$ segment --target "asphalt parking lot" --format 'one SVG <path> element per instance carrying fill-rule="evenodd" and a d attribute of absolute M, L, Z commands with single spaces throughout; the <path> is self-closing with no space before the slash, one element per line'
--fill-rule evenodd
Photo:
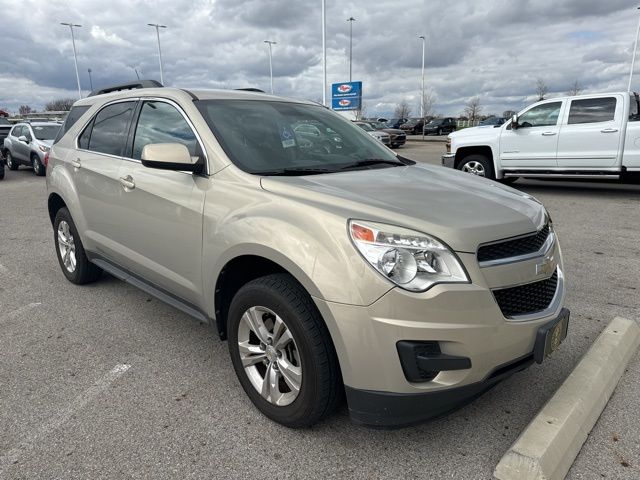
<path fill-rule="evenodd" d="M 553 218 L 563 249 L 572 319 L 567 340 L 546 362 L 510 378 L 467 407 L 444 418 L 415 427 L 391 431 L 373 430 L 350 424 L 345 406 L 326 422 L 308 430 L 290 430 L 269 421 L 252 406 L 235 377 L 225 344 L 209 328 L 107 274 L 97 283 L 79 288 L 64 280 L 53 251 L 53 234 L 47 213 L 45 182 L 26 168 L 8 172 L 0 188 L 0 478 L 359 478 L 418 478 L 487 479 L 505 451 L 569 373 L 605 325 L 616 315 L 640 320 L 640 185 L 523 181 L 513 185 L 543 200 Z M 635 479 L 640 478 L 640 357 L 636 355 L 569 474 L 568 479 Z M 438 142 L 410 142 L 398 152 L 415 160 L 438 164 L 444 145 Z"/>

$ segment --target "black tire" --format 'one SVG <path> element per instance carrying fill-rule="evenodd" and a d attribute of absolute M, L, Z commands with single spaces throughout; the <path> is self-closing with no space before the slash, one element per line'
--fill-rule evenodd
<path fill-rule="evenodd" d="M 457 169 L 471 173 L 471 167 L 476 166 L 476 164 L 480 164 L 484 173 L 483 175 L 477 174 L 478 176 L 482 176 L 489 179 L 495 179 L 495 176 L 492 161 L 484 155 L 478 154 L 473 154 L 465 157 L 461 160 L 457 166 Z"/>
<path fill-rule="evenodd" d="M 40 160 L 38 155 L 34 153 L 31 156 L 31 163 L 33 170 L 37 177 L 38 176 L 43 176 L 47 173 L 44 166 Z"/>
<path fill-rule="evenodd" d="M 90 262 L 87 257 L 76 227 L 70 214 L 66 207 L 62 207 L 57 213 L 54 222 L 54 240 L 56 253 L 59 263 L 64 275 L 70 282 L 80 285 L 90 283 L 95 281 L 102 275 L 102 270 L 98 267 Z M 76 262 L 75 269 L 72 271 L 66 266 L 61 255 L 58 232 L 61 222 L 66 222 L 70 232 L 73 237 L 73 243 L 75 247 L 75 258 Z"/>
<path fill-rule="evenodd" d="M 244 390 L 258 410 L 274 421 L 291 428 L 307 427 L 323 419 L 336 409 L 342 390 L 342 384 L 338 362 L 334 347 L 325 324 L 309 295 L 299 283 L 288 274 L 273 274 L 253 280 L 242 287 L 233 298 L 230 306 L 228 318 L 228 341 L 231 358 L 238 378 Z M 257 306 L 265 307 L 279 316 L 292 334 L 300 359 L 302 374 L 301 386 L 296 398 L 289 405 L 277 406 L 262 397 L 251 382 L 242 364 L 238 343 L 238 333 L 243 314 L 251 308 Z"/>
<path fill-rule="evenodd" d="M 11 152 L 7 151 L 6 157 L 7 165 L 8 168 L 13 171 L 17 170 L 19 168 L 19 164 L 12 156 Z"/>
<path fill-rule="evenodd" d="M 0 163 L 0 180 L 3 180 L 5 176 L 5 169 L 4 164 L 1 160 Z"/>

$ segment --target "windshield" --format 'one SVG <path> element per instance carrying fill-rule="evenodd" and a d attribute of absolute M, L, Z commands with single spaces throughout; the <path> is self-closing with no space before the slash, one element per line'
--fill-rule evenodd
<path fill-rule="evenodd" d="M 60 125 L 50 125 L 45 126 L 32 126 L 32 129 L 37 140 L 51 140 L 55 139 L 58 132 L 60 128 Z"/>
<path fill-rule="evenodd" d="M 349 121 L 321 106 L 295 103 L 247 100 L 203 100 L 195 103 L 228 156 L 241 170 L 260 175 L 285 175 L 335 172 L 347 168 L 359 168 L 355 164 L 380 160 L 388 162 L 387 166 L 404 165 L 389 149 Z M 375 167 L 384 167 L 385 163 L 378 163 Z"/>
<path fill-rule="evenodd" d="M 369 132 L 374 130 L 369 124 L 363 123 L 357 123 L 357 125 L 365 131 Z"/>
<path fill-rule="evenodd" d="M 429 125 L 439 125 L 443 123 L 443 119 L 434 119 L 429 122 Z"/>

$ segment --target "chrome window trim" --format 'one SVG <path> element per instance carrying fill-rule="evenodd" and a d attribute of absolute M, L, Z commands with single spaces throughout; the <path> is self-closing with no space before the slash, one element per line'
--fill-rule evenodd
<path fill-rule="evenodd" d="M 502 259 L 488 260 L 479 262 L 480 268 L 493 267 L 493 266 L 504 265 L 525 261 L 546 256 L 550 250 L 554 247 L 556 239 L 555 233 L 551 225 L 550 227 L 549 233 L 546 240 L 538 251 L 511 257 L 501 258 Z M 515 240 L 529 236 L 534 234 L 525 235 L 516 237 L 506 240 L 484 244 L 480 245 L 483 246 L 501 243 L 504 241 Z"/>
<path fill-rule="evenodd" d="M 548 307 L 541 311 L 525 314 L 509 316 L 505 316 L 503 317 L 509 321 L 518 322 L 537 320 L 556 314 L 562 308 L 564 293 L 564 276 L 562 271 L 559 266 L 556 267 L 557 277 L 558 277 L 556 291 Z M 554 275 L 552 275 L 542 280 L 538 280 L 520 285 L 519 286 L 546 280 Z M 497 290 L 501 290 L 513 287 L 504 287 L 492 289 L 492 293 Z"/>
<path fill-rule="evenodd" d="M 127 102 L 154 101 L 163 102 L 173 106 L 182 115 L 194 134 L 204 157 L 205 169 L 204 175 L 209 175 L 209 159 L 201 137 L 193 124 L 179 104 L 172 100 L 160 97 L 136 97 L 134 98 L 126 98 L 114 100 L 104 104 L 88 119 L 79 131 L 74 140 L 74 148 L 78 151 L 101 155 L 108 157 L 141 164 L 141 160 L 125 156 L 117 156 L 101 152 L 85 149 L 79 147 L 79 138 L 85 129 L 102 110 L 107 107 L 114 104 Z M 135 138 L 135 128 L 134 130 L 134 140 Z M 185 173 L 192 174 L 187 172 L 180 172 Z"/>

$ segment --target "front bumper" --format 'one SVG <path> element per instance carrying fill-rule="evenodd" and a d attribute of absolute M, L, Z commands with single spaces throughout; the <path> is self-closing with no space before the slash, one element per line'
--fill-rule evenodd
<path fill-rule="evenodd" d="M 421 294 L 394 287 L 370 306 L 359 306 L 329 302 L 316 298 L 315 302 L 328 326 L 338 355 L 351 415 L 356 422 L 385 426 L 410 424 L 445 413 L 473 399 L 511 373 L 526 367 L 532 359 L 538 330 L 558 317 L 564 305 L 564 284 L 560 282 L 554 307 L 536 316 L 520 320 L 505 318 L 491 291 L 502 286 L 523 284 L 532 281 L 529 272 L 535 272 L 539 258 L 494 267 L 480 268 L 475 255 L 458 252 L 459 256 L 467 268 L 471 280 L 469 284 L 440 284 Z M 411 381 L 399 356 L 398 341 L 437 343 L 440 352 L 447 358 L 469 359 L 471 367 L 441 371 L 427 381 Z M 563 269 L 560 250 L 556 242 L 551 253 L 559 270 Z"/>
<path fill-rule="evenodd" d="M 448 153 L 442 155 L 441 160 L 443 166 L 451 168 L 454 168 L 455 164 L 455 153 Z"/>

